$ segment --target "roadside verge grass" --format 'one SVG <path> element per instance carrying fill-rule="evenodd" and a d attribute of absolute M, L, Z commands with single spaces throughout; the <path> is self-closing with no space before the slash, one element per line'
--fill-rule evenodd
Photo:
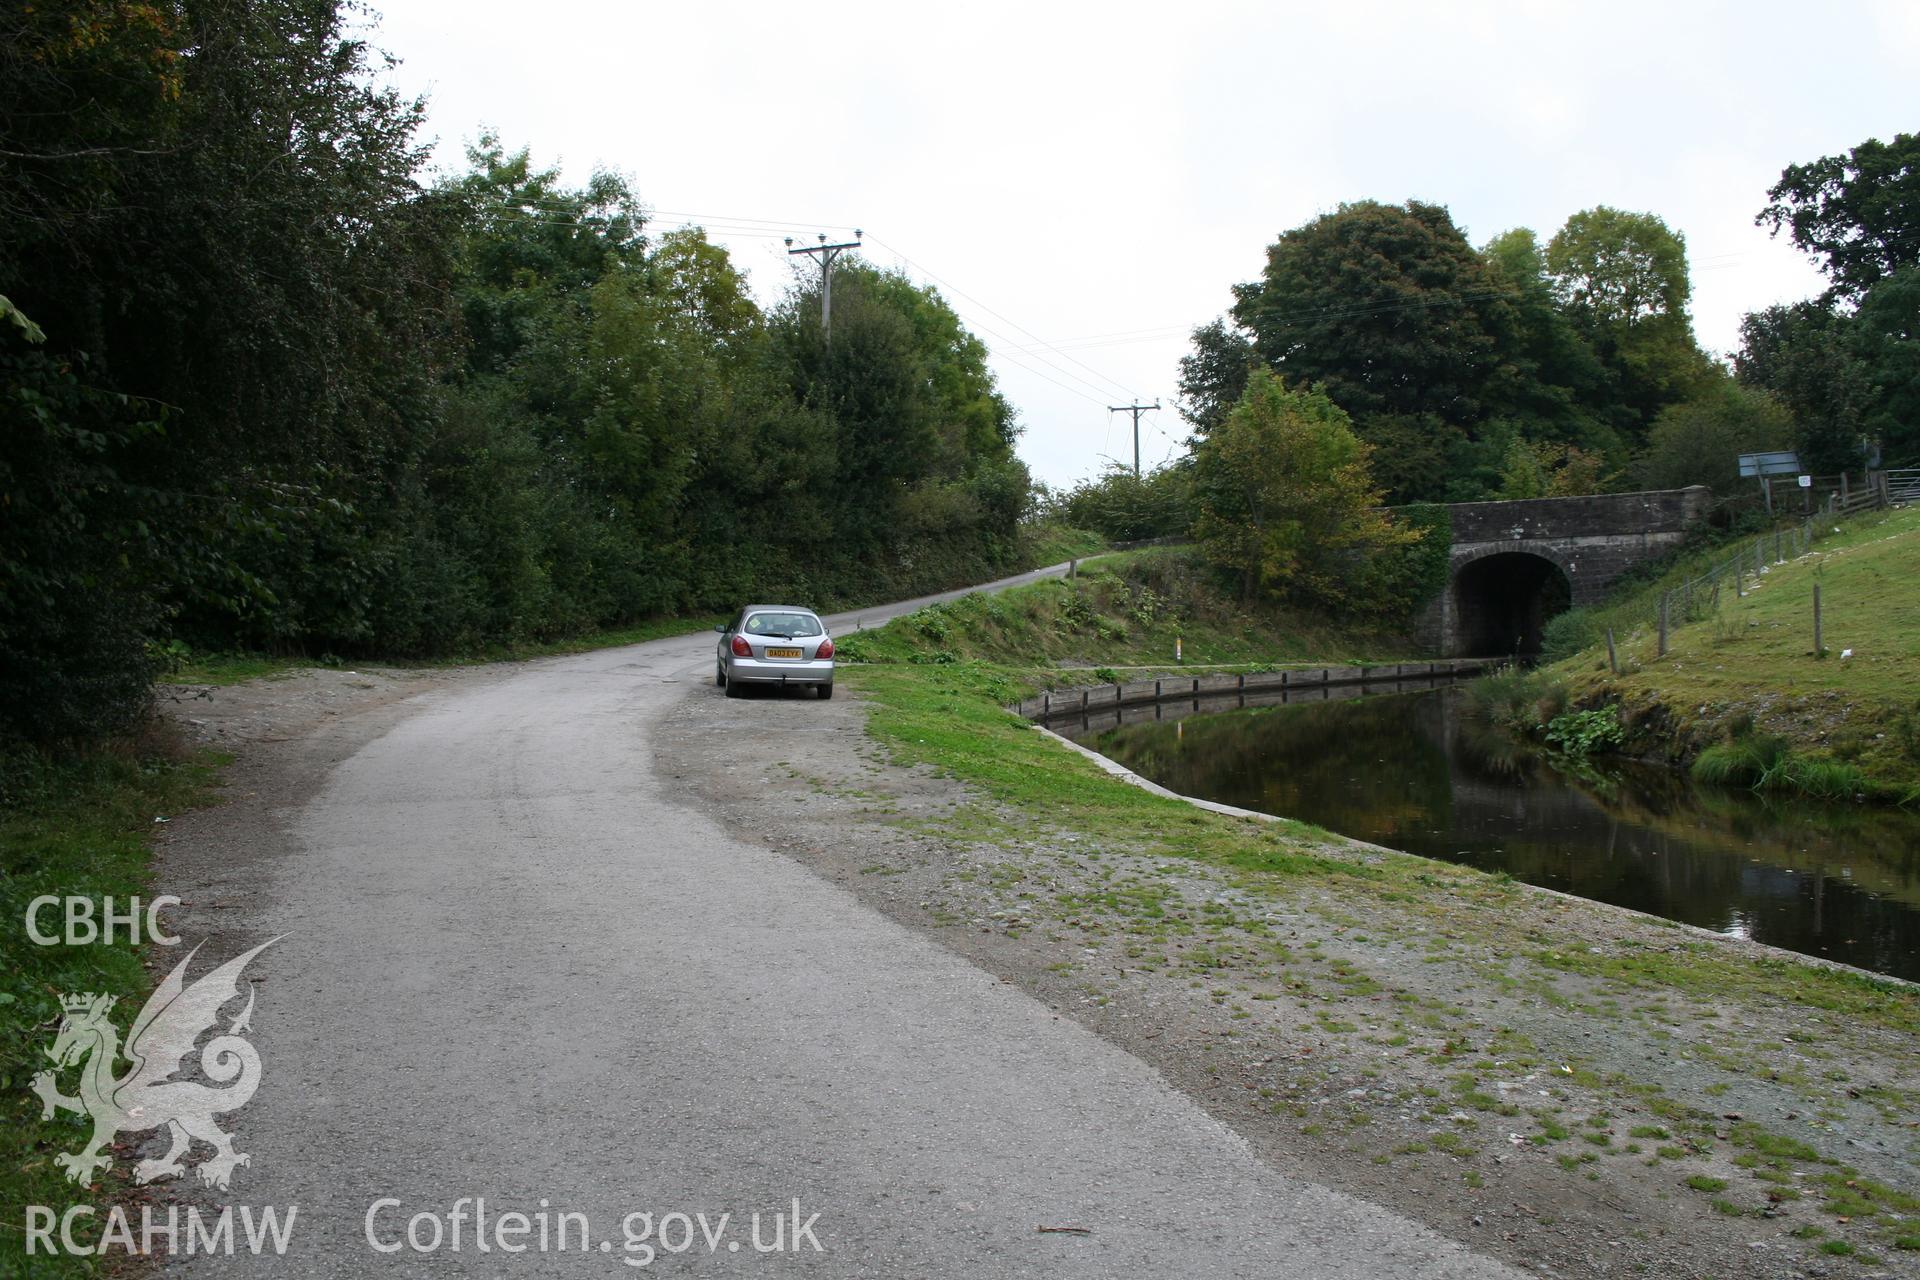
<path fill-rule="evenodd" d="M 56 1152 L 79 1150 L 91 1129 L 88 1119 L 64 1112 L 42 1121 L 39 1099 L 29 1091 L 32 1075 L 50 1065 L 43 1055 L 59 1019 L 61 994 L 87 991 L 117 996 L 116 1020 L 126 1026 L 151 986 L 138 947 L 118 936 L 112 944 L 38 946 L 26 934 L 28 903 L 42 895 L 92 898 L 96 921 L 107 896 L 123 911 L 130 897 L 149 898 L 150 839 L 158 821 L 212 800 L 215 775 L 229 758 L 209 753 L 186 761 L 154 746 L 105 749 L 60 762 L 36 755 L 6 760 L 6 806 L 0 810 L 0 950 L 0 1194 L 0 1277 L 93 1274 L 97 1268 L 89 1259 L 25 1259 L 23 1206 L 99 1203 L 126 1187 L 121 1169 L 109 1172 L 105 1193 L 73 1187 L 51 1159 Z M 42 933 L 60 933 L 62 925 L 58 909 L 44 909 L 39 920 Z"/>
<path fill-rule="evenodd" d="M 1017 677 L 982 664 L 968 663 L 935 668 L 871 667 L 851 673 L 853 685 L 873 700 L 869 726 L 902 764 L 928 764 L 974 785 L 1000 804 L 1009 820 L 1026 815 L 1041 823 L 1086 833 L 1089 837 L 1155 855 L 1191 857 L 1278 874 L 1367 879 L 1379 874 L 1362 860 L 1323 856 L 1312 850 L 1322 833 L 1303 824 L 1226 818 L 1136 788 L 1053 743 L 999 704 L 1023 688 Z"/>

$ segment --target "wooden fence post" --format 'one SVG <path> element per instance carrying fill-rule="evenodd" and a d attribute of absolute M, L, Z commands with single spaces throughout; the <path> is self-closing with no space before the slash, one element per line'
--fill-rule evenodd
<path fill-rule="evenodd" d="M 1824 653 L 1822 633 L 1821 592 L 1820 584 L 1815 583 L 1813 587 L 1813 617 L 1814 651 L 1816 658 Z"/>
<path fill-rule="evenodd" d="M 1612 674 L 1618 675 L 1619 671 L 1615 647 L 1613 628 L 1609 627 L 1606 630 L 1606 644 L 1609 668 Z"/>
<path fill-rule="evenodd" d="M 1669 610 L 1669 603 L 1670 591 L 1663 591 L 1659 605 L 1658 634 L 1658 656 L 1664 657 L 1668 650 Z"/>

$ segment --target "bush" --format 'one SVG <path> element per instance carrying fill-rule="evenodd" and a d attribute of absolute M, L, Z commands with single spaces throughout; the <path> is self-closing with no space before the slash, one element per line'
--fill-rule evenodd
<path fill-rule="evenodd" d="M 1092 530 L 1113 541 L 1136 541 L 1184 536 L 1192 523 L 1191 476 L 1189 468 L 1178 464 L 1159 469 L 1136 479 L 1131 469 L 1115 464 L 1097 479 L 1088 479 L 1051 499 L 1042 515 L 1080 529 Z"/>
<path fill-rule="evenodd" d="M 1722 378 L 1683 402 L 1666 407 L 1655 419 L 1648 433 L 1646 447 L 1634 463 L 1634 478 L 1639 487 L 1665 490 L 1699 484 L 1708 486 L 1720 497 L 1751 489 L 1752 482 L 1741 483 L 1737 470 L 1737 457 L 1740 453 L 1788 447 L 1792 436 L 1792 415 L 1771 395 Z"/>
<path fill-rule="evenodd" d="M 1617 748 L 1623 740 L 1623 730 L 1618 718 L 1618 706 L 1610 705 L 1604 707 L 1563 713 L 1556 716 L 1546 725 L 1544 736 L 1549 744 L 1569 756 L 1583 758 L 1596 752 Z"/>
<path fill-rule="evenodd" d="M 1508 666 L 1464 685 L 1469 703 L 1473 710 L 1490 723 L 1525 732 L 1532 732 L 1540 724 L 1539 707 L 1549 700 L 1564 701 L 1564 689 L 1540 672 Z"/>
<path fill-rule="evenodd" d="M 1372 604 L 1365 612 L 1378 618 L 1409 619 L 1447 587 L 1453 534 L 1450 509 L 1444 504 L 1419 503 L 1398 508 L 1393 511 L 1394 522 L 1403 528 L 1420 531 L 1419 539 L 1407 545 L 1390 548 L 1368 557 L 1361 576 L 1363 585 L 1359 598 Z"/>
<path fill-rule="evenodd" d="M 1604 638 L 1604 628 L 1594 613 L 1587 609 L 1575 608 L 1559 614 L 1548 620 L 1543 629 L 1542 638 L 1541 661 L 1549 664 L 1559 662 L 1601 642 Z"/>

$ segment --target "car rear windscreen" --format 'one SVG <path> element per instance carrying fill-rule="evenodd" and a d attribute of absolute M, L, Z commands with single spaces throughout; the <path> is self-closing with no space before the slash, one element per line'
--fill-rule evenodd
<path fill-rule="evenodd" d="M 781 635 L 793 637 L 814 636 L 822 633 L 822 628 L 817 619 L 810 615 L 793 613 L 761 612 L 749 616 L 744 631 L 750 635 Z"/>

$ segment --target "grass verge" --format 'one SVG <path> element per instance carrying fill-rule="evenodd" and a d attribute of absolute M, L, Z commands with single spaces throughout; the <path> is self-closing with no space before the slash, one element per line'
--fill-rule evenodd
<path fill-rule="evenodd" d="M 79 1150 L 90 1131 L 88 1120 L 67 1112 L 42 1121 L 39 1100 L 28 1090 L 33 1074 L 48 1065 L 42 1054 L 59 1019 L 59 996 L 84 990 L 121 997 L 123 1026 L 151 987 L 137 947 L 125 940 L 76 946 L 36 946 L 25 934 L 27 904 L 41 895 L 93 898 L 97 917 L 105 897 L 124 910 L 128 897 L 149 895 L 149 840 L 157 822 L 210 800 L 224 756 L 209 754 L 185 761 L 149 744 L 100 750 L 79 758 L 14 757 L 6 762 L 8 804 L 0 813 L 0 945 L 5 977 L 0 979 L 0 1214 L 0 1277 L 94 1274 L 93 1260 L 24 1258 L 24 1205 L 62 1206 L 82 1198 L 97 1203 L 125 1187 L 109 1172 L 105 1195 L 74 1188 L 51 1159 L 56 1152 Z M 60 932 L 58 910 L 42 911 L 42 932 Z"/>

